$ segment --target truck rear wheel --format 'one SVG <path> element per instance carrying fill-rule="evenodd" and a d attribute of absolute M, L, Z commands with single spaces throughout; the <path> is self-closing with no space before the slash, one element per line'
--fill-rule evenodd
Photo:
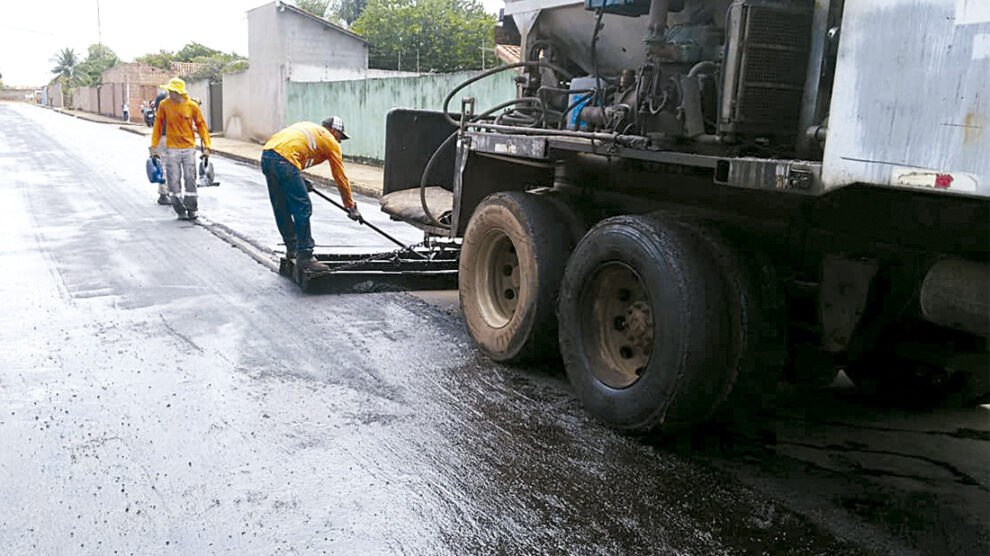
<path fill-rule="evenodd" d="M 686 222 L 693 234 L 705 241 L 715 258 L 724 284 L 731 334 L 729 363 L 732 383 L 726 389 L 727 398 L 721 407 L 719 419 L 732 421 L 772 406 L 776 398 L 777 385 L 787 360 L 786 321 L 784 297 L 774 268 L 765 254 L 759 250 L 745 248 L 712 226 L 697 222 Z"/>
<path fill-rule="evenodd" d="M 732 324 L 727 307 L 726 290 L 717 259 L 707 243 L 686 227 L 671 219 L 636 216 L 621 216 L 601 221 L 582 239 L 569 259 L 562 282 L 558 308 L 560 324 L 559 339 L 568 377 L 581 401 L 592 414 L 612 427 L 628 431 L 673 430 L 709 419 L 732 385 Z"/>
<path fill-rule="evenodd" d="M 575 240 L 560 209 L 544 198 L 521 192 L 495 193 L 482 201 L 473 214 L 465 231 L 459 268 L 459 293 L 461 309 L 468 331 L 480 349 L 494 360 L 505 362 L 537 359 L 556 354 L 556 328 L 555 301 L 566 260 Z"/>

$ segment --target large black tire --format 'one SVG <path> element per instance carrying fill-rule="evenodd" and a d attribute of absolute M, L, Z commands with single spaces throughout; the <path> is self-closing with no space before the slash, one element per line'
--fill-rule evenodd
<path fill-rule="evenodd" d="M 687 221 L 687 225 L 693 233 L 707 243 L 714 256 L 724 283 L 728 314 L 730 319 L 730 353 L 729 366 L 731 381 L 724 392 L 725 399 L 717 416 L 720 420 L 734 420 L 750 417 L 753 413 L 771 408 L 776 399 L 777 386 L 787 361 L 786 312 L 784 297 L 775 269 L 763 252 L 743 242 L 730 239 L 730 232 L 719 231 L 715 224 Z"/>
<path fill-rule="evenodd" d="M 505 192 L 491 195 L 482 201 L 475 210 L 465 231 L 459 267 L 459 293 L 461 310 L 469 333 L 481 350 L 495 361 L 516 362 L 550 358 L 557 355 L 556 298 L 567 257 L 576 242 L 567 215 L 546 198 L 522 192 Z"/>
<path fill-rule="evenodd" d="M 661 217 L 621 216 L 600 221 L 577 245 L 566 266 L 558 305 L 560 347 L 569 379 L 586 408 L 604 423 L 621 430 L 637 432 L 656 431 L 671 432 L 709 419 L 728 393 L 733 381 L 732 319 L 727 308 L 726 290 L 719 263 L 707 242 L 678 221 Z"/>

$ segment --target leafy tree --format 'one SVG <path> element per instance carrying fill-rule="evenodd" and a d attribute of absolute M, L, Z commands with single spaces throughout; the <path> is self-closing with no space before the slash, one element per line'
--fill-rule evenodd
<path fill-rule="evenodd" d="M 156 67 L 167 70 L 171 69 L 171 62 L 190 62 L 203 64 L 205 66 L 183 76 L 186 80 L 195 80 L 207 78 L 214 81 L 221 79 L 222 73 L 247 69 L 247 59 L 235 53 L 225 53 L 195 42 L 190 42 L 174 53 L 164 50 L 135 58 L 137 62 L 147 63 Z"/>
<path fill-rule="evenodd" d="M 296 6 L 303 10 L 322 18 L 326 15 L 331 0 L 295 0 Z"/>
<path fill-rule="evenodd" d="M 486 13 L 478 0 L 368 0 L 366 8 L 352 26 L 353 30 L 363 35 L 372 45 L 369 65 L 374 68 L 411 70 L 418 68 L 422 71 L 452 71 L 481 68 L 483 49 L 493 48 L 495 16 Z"/>
<path fill-rule="evenodd" d="M 149 53 L 135 58 L 135 62 L 144 63 L 166 70 L 171 69 L 171 62 L 176 61 L 175 56 L 171 51 L 162 50 L 157 53 Z"/>
<path fill-rule="evenodd" d="M 226 54 L 220 53 L 215 55 L 203 57 L 198 57 L 193 60 L 197 63 L 205 64 L 204 66 L 183 76 L 186 81 L 193 81 L 201 79 L 208 79 L 212 81 L 221 81 L 223 73 L 246 70 L 248 66 L 248 61 L 242 57 L 235 54 Z"/>
<path fill-rule="evenodd" d="M 192 62 L 197 61 L 197 58 L 201 59 L 223 54 L 222 52 L 205 46 L 195 42 L 191 42 L 174 54 L 174 61 L 181 62 Z"/>
<path fill-rule="evenodd" d="M 364 10 L 367 4 L 367 0 L 333 0 L 330 5 L 329 10 L 330 15 L 342 21 L 349 27 L 357 20 Z"/>
<path fill-rule="evenodd" d="M 93 44 L 88 47 L 88 53 L 87 58 L 80 63 L 78 69 L 78 83 L 82 86 L 95 86 L 101 83 L 101 78 L 102 74 L 105 70 L 117 65 L 120 61 L 117 55 L 110 49 L 104 45 L 100 44 Z"/>
<path fill-rule="evenodd" d="M 62 83 L 68 86 L 74 85 L 79 74 L 79 60 L 73 49 L 69 48 L 64 48 L 51 57 L 50 61 L 56 64 L 51 71 Z"/>

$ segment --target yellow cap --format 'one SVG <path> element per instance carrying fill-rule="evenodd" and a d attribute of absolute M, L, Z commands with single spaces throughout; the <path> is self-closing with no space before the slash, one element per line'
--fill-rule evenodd
<path fill-rule="evenodd" d="M 186 95 L 188 94 L 185 87 L 185 82 L 180 78 L 176 77 L 171 79 L 167 84 L 161 86 L 161 88 L 169 91 L 173 91 L 181 95 Z"/>

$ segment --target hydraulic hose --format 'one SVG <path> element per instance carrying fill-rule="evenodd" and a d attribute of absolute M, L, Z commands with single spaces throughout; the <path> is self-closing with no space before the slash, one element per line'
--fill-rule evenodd
<path fill-rule="evenodd" d="M 433 226 L 449 229 L 449 226 L 443 224 L 433 215 L 428 206 L 426 200 L 425 191 L 430 173 L 440 154 L 451 142 L 457 135 L 457 130 L 443 141 L 433 154 L 426 164 L 421 178 L 420 189 L 420 196 L 421 204 L 425 214 Z M 489 116 L 497 111 L 514 105 L 526 103 L 532 103 L 543 104 L 538 97 L 522 97 L 504 102 L 489 109 L 483 113 L 472 117 L 470 121 L 475 121 Z"/>
<path fill-rule="evenodd" d="M 482 72 L 463 81 L 448 93 L 443 102 L 442 111 L 445 117 L 451 125 L 460 127 L 460 123 L 451 117 L 449 111 L 449 104 L 456 93 L 473 83 L 500 72 L 523 67 L 541 67 L 549 69 L 568 79 L 572 78 L 571 74 L 566 70 L 558 65 L 542 61 L 525 61 L 494 68 Z M 420 192 L 421 204 L 425 214 L 433 226 L 450 229 L 439 221 L 429 209 L 426 202 L 425 190 L 429 175 L 440 153 L 452 140 L 456 135 L 456 131 L 440 145 L 430 158 L 421 177 Z M 490 109 L 484 113 L 470 118 L 472 122 L 488 116 L 500 109 L 526 102 L 539 104 L 542 108 L 543 102 L 537 97 L 524 97 L 508 101 Z"/>
<path fill-rule="evenodd" d="M 445 116 L 452 125 L 459 126 L 459 122 L 455 120 L 450 116 L 448 107 L 451 100 L 456 93 L 471 84 L 499 72 L 524 67 L 542 67 L 550 69 L 570 79 L 572 75 L 564 69 L 552 63 L 539 61 L 526 61 L 497 67 L 482 72 L 462 82 L 449 92 L 444 100 L 442 109 Z"/>

